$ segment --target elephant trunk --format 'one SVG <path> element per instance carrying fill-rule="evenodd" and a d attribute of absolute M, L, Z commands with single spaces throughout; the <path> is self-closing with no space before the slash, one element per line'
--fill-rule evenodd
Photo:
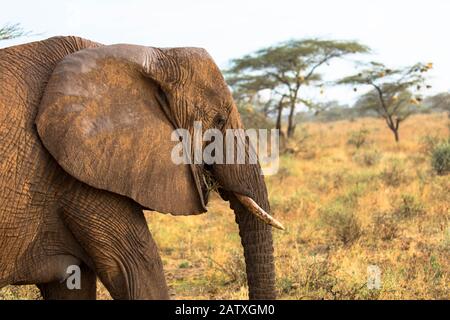
<path fill-rule="evenodd" d="M 247 280 L 249 288 L 249 299 L 272 299 L 276 298 L 275 285 L 274 253 L 272 235 L 272 226 L 266 222 L 259 216 L 251 212 L 255 209 L 249 203 L 250 198 L 260 209 L 266 212 L 270 212 L 270 208 L 265 184 L 259 165 L 243 165 L 241 166 L 225 165 L 215 168 L 215 173 L 223 179 L 220 179 L 225 187 L 219 190 L 223 200 L 230 200 L 230 207 L 235 211 L 235 219 L 238 226 L 245 257 Z M 245 177 L 244 179 L 238 179 L 241 183 L 232 178 Z"/>
<path fill-rule="evenodd" d="M 272 231 L 271 226 L 267 224 L 254 215 L 249 212 L 236 197 L 231 197 L 230 202 L 235 214 L 236 221 L 239 226 L 239 232 L 244 250 L 247 278 L 249 289 L 249 299 L 275 299 L 276 295 L 275 290 L 275 273 L 273 251 Z"/>
<path fill-rule="evenodd" d="M 261 168 L 259 163 L 253 163 L 213 164 L 211 170 L 212 174 L 219 183 L 220 187 L 219 191 L 223 199 L 230 201 L 230 207 L 235 211 L 235 218 L 238 225 L 245 256 L 247 278 L 249 289 L 249 299 L 272 299 L 276 298 L 275 283 L 275 277 L 274 254 L 272 234 L 272 226 L 283 229 L 282 225 L 270 215 L 270 209 L 267 190 Z M 225 129 L 243 129 L 242 123 L 235 107 L 230 114 Z M 238 134 L 236 144 L 227 147 L 234 149 L 234 155 L 238 153 L 237 145 L 240 141 L 247 153 L 252 149 L 244 135 Z M 246 154 L 246 159 L 250 159 L 250 155 Z M 227 150 L 223 152 L 228 155 Z"/>

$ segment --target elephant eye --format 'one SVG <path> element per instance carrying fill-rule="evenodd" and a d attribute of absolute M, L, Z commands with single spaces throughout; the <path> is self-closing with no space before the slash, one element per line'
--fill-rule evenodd
<path fill-rule="evenodd" d="M 220 128 L 222 128 L 224 125 L 226 121 L 226 119 L 221 115 L 217 115 L 214 120 L 215 127 L 216 126 Z"/>

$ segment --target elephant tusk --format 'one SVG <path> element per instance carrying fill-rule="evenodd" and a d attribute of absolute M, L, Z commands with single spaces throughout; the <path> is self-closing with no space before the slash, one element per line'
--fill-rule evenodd
<path fill-rule="evenodd" d="M 274 218 L 260 207 L 254 200 L 249 197 L 236 193 L 234 193 L 237 198 L 245 208 L 249 210 L 251 213 L 260 219 L 264 222 L 276 228 L 283 230 L 285 230 L 284 226 L 277 220 Z"/>

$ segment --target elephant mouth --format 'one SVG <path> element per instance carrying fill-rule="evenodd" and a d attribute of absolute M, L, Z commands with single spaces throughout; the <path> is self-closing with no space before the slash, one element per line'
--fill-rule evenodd
<path fill-rule="evenodd" d="M 221 187 L 219 182 L 217 180 L 212 173 L 212 168 L 211 166 L 206 164 L 202 164 L 199 168 L 198 172 L 201 190 L 205 205 L 207 205 L 209 201 L 209 196 L 213 191 L 218 192 L 219 188 Z"/>
<path fill-rule="evenodd" d="M 247 210 L 251 214 L 252 214 L 265 223 L 271 226 L 281 230 L 285 230 L 283 224 L 273 217 L 259 206 L 252 198 L 245 195 L 240 194 L 231 190 L 226 190 L 234 194 L 237 199 Z M 220 184 L 214 176 L 211 171 L 211 166 L 204 164 L 201 167 L 200 174 L 202 178 L 201 181 L 201 188 L 205 203 L 206 205 L 208 202 L 209 196 L 212 190 L 219 193 Z"/>

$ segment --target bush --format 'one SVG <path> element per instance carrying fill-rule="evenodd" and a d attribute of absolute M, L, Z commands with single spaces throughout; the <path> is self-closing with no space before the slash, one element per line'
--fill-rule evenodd
<path fill-rule="evenodd" d="M 308 153 L 312 150 L 315 150 L 308 143 L 311 137 L 311 135 L 306 127 L 300 127 L 297 131 L 294 139 L 283 139 L 281 146 L 282 146 L 281 151 L 282 154 L 292 154 L 296 155 L 300 153 Z"/>
<path fill-rule="evenodd" d="M 385 167 L 381 174 L 381 178 L 387 186 L 397 187 L 399 186 L 407 180 L 400 162 L 396 161 L 391 162 L 387 167 Z"/>
<path fill-rule="evenodd" d="M 280 182 L 286 179 L 291 176 L 292 176 L 291 170 L 290 169 L 285 167 L 280 167 L 276 175 L 276 179 L 277 177 L 280 181 Z"/>
<path fill-rule="evenodd" d="M 432 167 L 438 175 L 445 175 L 449 173 L 450 171 L 450 142 L 447 142 L 437 145 L 432 152 L 432 157 L 431 161 Z"/>
<path fill-rule="evenodd" d="M 427 135 L 423 137 L 422 137 L 420 142 L 422 154 L 423 153 L 427 155 L 431 155 L 433 151 L 442 141 L 440 137 L 438 136 Z"/>
<path fill-rule="evenodd" d="M 300 191 L 296 191 L 296 192 L 288 196 L 284 197 L 271 197 L 271 206 L 275 209 L 273 210 L 284 212 L 290 212 L 294 211 L 300 207 L 303 195 Z"/>
<path fill-rule="evenodd" d="M 353 158 L 353 160 L 357 163 L 368 167 L 373 166 L 379 163 L 382 157 L 381 153 L 380 152 L 376 150 L 371 150 L 373 151 L 368 151 L 355 154 Z"/>
<path fill-rule="evenodd" d="M 402 195 L 401 198 L 400 202 L 396 209 L 394 211 L 394 215 L 400 218 L 409 218 L 424 214 L 425 213 L 425 209 L 422 203 L 417 200 L 414 196 L 410 195 Z"/>
<path fill-rule="evenodd" d="M 232 251 L 229 255 L 227 262 L 224 264 L 219 263 L 210 257 L 210 260 L 218 270 L 228 278 L 227 284 L 235 284 L 240 288 L 246 284 L 247 280 L 244 257 L 243 258 L 242 254 L 236 251 Z"/>
<path fill-rule="evenodd" d="M 367 129 L 364 128 L 360 129 L 361 130 L 351 132 L 348 140 L 347 143 L 354 146 L 358 149 L 360 148 L 368 142 L 367 139 L 369 132 Z"/>
<path fill-rule="evenodd" d="M 184 261 L 180 263 L 178 267 L 181 269 L 190 268 L 190 263 L 188 261 Z"/>
<path fill-rule="evenodd" d="M 278 287 L 281 289 L 279 289 L 282 294 L 290 294 L 294 289 L 295 291 L 296 286 L 292 279 L 288 277 L 283 277 L 279 279 L 279 282 Z"/>
<path fill-rule="evenodd" d="M 308 263 L 304 267 L 304 273 L 300 279 L 300 283 L 301 287 L 306 288 L 310 291 L 329 292 L 333 292 L 333 290 L 337 284 L 338 280 L 333 275 L 336 271 L 335 267 L 331 263 L 329 259 L 322 260 L 314 260 Z"/>
<path fill-rule="evenodd" d="M 361 228 L 360 224 L 358 220 L 351 209 L 348 209 L 340 203 L 336 203 L 333 205 L 329 206 L 322 210 L 320 218 L 322 223 L 333 233 L 335 237 L 345 245 L 351 244 L 359 238 L 361 234 Z"/>
<path fill-rule="evenodd" d="M 398 221 L 395 217 L 388 213 L 383 213 L 376 215 L 373 219 L 373 227 L 372 231 L 374 235 L 375 235 L 384 241 L 388 241 L 393 239 L 397 237 L 398 233 Z"/>

